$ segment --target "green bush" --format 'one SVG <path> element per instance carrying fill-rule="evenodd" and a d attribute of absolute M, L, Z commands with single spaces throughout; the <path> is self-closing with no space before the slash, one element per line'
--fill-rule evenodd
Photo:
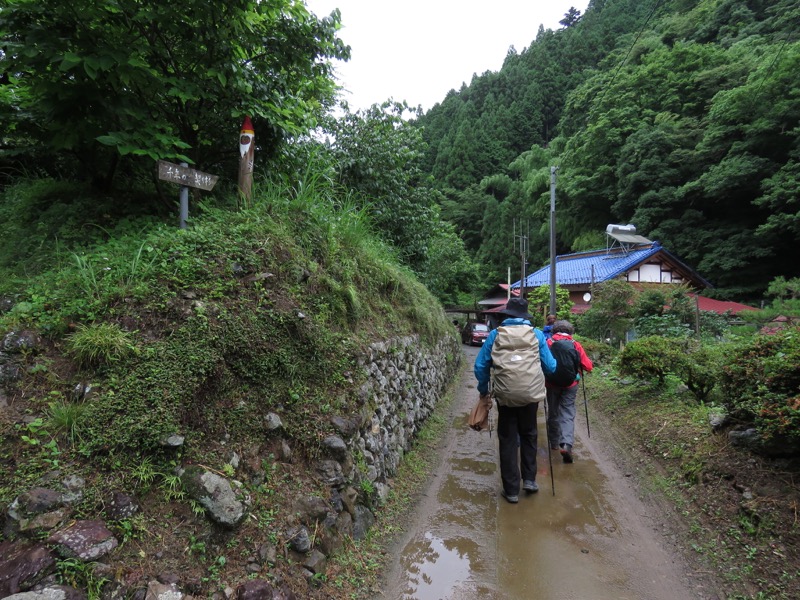
<path fill-rule="evenodd" d="M 682 359 L 682 348 L 679 340 L 657 336 L 649 336 L 628 343 L 619 357 L 619 369 L 621 374 L 649 380 L 655 378 L 659 385 L 663 385 L 668 374 L 674 372 L 677 365 Z"/>
<path fill-rule="evenodd" d="M 667 338 L 659 336 L 651 336 L 629 343 L 619 357 L 620 374 L 646 379 L 657 378 L 659 385 L 663 385 L 668 374 L 678 377 L 687 387 L 699 402 L 704 402 L 719 381 L 724 348 L 716 344 L 706 344 L 694 339 Z"/>
<path fill-rule="evenodd" d="M 788 328 L 773 335 L 760 335 L 741 343 L 728 354 L 722 368 L 723 376 L 722 380 L 723 402 L 729 412 L 737 418 L 755 423 L 765 438 L 776 436 L 800 439 L 800 327 Z"/>
<path fill-rule="evenodd" d="M 651 315 L 639 317 L 634 321 L 634 327 L 638 335 L 642 337 L 656 336 L 672 338 L 686 338 L 693 334 L 693 332 L 688 324 L 682 323 L 677 315 L 670 313 L 660 315 Z"/>
<path fill-rule="evenodd" d="M 675 362 L 673 371 L 693 394 L 699 402 L 705 402 L 709 395 L 720 379 L 721 369 L 725 347 L 718 344 L 704 344 L 696 340 L 687 340 L 684 344 L 685 353 Z"/>
<path fill-rule="evenodd" d="M 612 360 L 614 356 L 614 349 L 609 344 L 588 338 L 576 336 L 575 338 L 581 345 L 586 353 L 593 362 L 595 367 L 604 364 L 609 364 Z"/>

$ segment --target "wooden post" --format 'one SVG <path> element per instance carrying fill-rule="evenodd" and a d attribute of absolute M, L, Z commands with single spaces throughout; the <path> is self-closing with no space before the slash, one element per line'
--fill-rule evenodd
<path fill-rule="evenodd" d="M 700 332 L 700 316 L 699 297 L 699 293 L 695 293 L 695 333 L 699 338 Z"/>
<path fill-rule="evenodd" d="M 179 227 L 186 230 L 189 210 L 189 187 L 185 185 L 181 185 L 180 189 L 179 198 L 180 207 L 179 208 Z M 181 166 L 188 169 L 188 163 L 182 161 Z"/>
<path fill-rule="evenodd" d="M 238 179 L 238 188 L 243 198 L 249 202 L 251 198 L 252 194 L 254 159 L 255 146 L 254 141 L 254 130 L 249 116 L 245 116 L 244 122 L 241 127 L 239 142 L 240 156 L 240 163 Z"/>

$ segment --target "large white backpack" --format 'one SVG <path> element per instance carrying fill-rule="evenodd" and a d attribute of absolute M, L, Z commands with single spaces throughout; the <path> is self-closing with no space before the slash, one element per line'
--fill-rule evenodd
<path fill-rule="evenodd" d="M 526 325 L 498 326 L 498 332 L 492 347 L 491 355 L 492 361 L 491 375 L 492 385 L 492 393 L 500 405 L 514 407 L 523 406 L 544 400 L 546 395 L 544 375 L 541 369 L 538 340 L 532 328 Z"/>

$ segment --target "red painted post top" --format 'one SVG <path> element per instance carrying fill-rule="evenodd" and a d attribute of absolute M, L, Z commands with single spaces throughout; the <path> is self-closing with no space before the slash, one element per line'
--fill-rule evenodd
<path fill-rule="evenodd" d="M 254 129 L 251 121 L 249 116 L 245 116 L 243 123 L 241 127 L 241 133 L 245 133 L 254 134 Z"/>

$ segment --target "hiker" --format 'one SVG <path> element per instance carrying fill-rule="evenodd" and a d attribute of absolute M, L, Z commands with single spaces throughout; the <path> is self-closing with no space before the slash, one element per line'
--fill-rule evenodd
<path fill-rule="evenodd" d="M 542 331 L 548 340 L 552 338 L 552 329 L 553 325 L 556 321 L 556 315 L 548 314 L 546 317 L 545 324 Z"/>
<path fill-rule="evenodd" d="M 523 490 L 528 493 L 538 492 L 536 459 L 538 434 L 537 427 L 538 403 L 546 398 L 544 375 L 556 371 L 556 362 L 549 350 L 543 333 L 531 325 L 532 316 L 528 312 L 528 302 L 520 298 L 511 298 L 500 313 L 506 317 L 497 328 L 490 332 L 475 360 L 474 370 L 481 398 L 491 403 L 491 396 L 495 398 L 498 408 L 497 432 L 498 436 L 502 485 L 501 495 L 510 503 L 518 503 L 521 478 Z M 491 381 L 491 395 L 489 389 Z"/>
<path fill-rule="evenodd" d="M 586 354 L 580 343 L 573 339 L 574 327 L 568 320 L 558 320 L 553 325 L 553 336 L 547 343 L 558 365 L 554 372 L 545 376 L 549 414 L 547 419 L 548 437 L 551 443 L 551 450 L 560 451 L 564 463 L 573 463 L 574 427 L 578 386 L 582 373 L 592 371 L 593 363 Z"/>

